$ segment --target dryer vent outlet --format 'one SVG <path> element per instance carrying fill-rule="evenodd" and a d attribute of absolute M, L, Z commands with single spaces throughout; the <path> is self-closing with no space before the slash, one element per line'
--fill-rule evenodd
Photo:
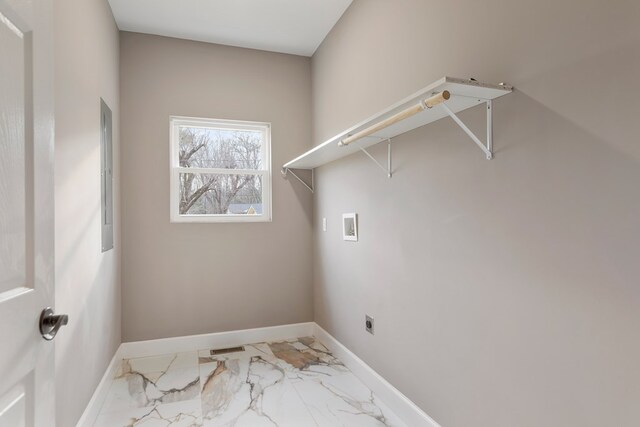
<path fill-rule="evenodd" d="M 374 333 L 374 320 L 371 316 L 367 315 L 365 317 L 365 327 L 366 331 L 373 335 Z"/>

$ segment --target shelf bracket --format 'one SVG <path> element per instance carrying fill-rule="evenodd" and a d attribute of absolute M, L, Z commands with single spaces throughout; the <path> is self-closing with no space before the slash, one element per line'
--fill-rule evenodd
<path fill-rule="evenodd" d="M 462 121 L 445 103 L 440 104 L 447 113 L 477 145 L 485 154 L 487 159 L 490 160 L 493 158 L 493 131 L 492 108 L 492 100 L 486 100 L 486 110 L 487 132 L 487 141 L 486 146 Z"/>
<path fill-rule="evenodd" d="M 381 169 L 386 173 L 388 178 L 392 178 L 392 166 L 391 139 L 387 138 L 388 147 L 387 148 L 388 159 L 387 160 L 387 166 L 386 168 L 371 155 L 365 148 L 357 147 L 365 154 Z"/>
<path fill-rule="evenodd" d="M 281 170 L 281 173 L 284 178 L 286 178 L 288 173 L 289 173 L 297 179 L 301 183 L 312 193 L 314 193 L 314 171 L 315 170 L 311 169 L 311 185 L 308 184 L 302 179 L 292 170 L 289 168 L 284 168 L 284 166 Z"/>

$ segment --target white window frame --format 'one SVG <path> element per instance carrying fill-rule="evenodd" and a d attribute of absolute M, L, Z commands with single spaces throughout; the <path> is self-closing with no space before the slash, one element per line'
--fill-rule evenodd
<path fill-rule="evenodd" d="M 222 223 L 245 222 L 272 222 L 271 204 L 272 205 L 271 129 L 271 123 L 216 119 L 199 118 L 176 116 L 170 116 L 170 222 L 175 223 Z M 262 215 L 233 214 L 181 215 L 179 211 L 180 193 L 180 173 L 190 173 L 206 173 L 234 175 L 239 174 L 249 174 L 262 175 L 263 190 L 262 199 Z M 179 166 L 179 130 L 181 126 L 218 129 L 263 131 L 265 147 L 262 151 L 262 161 L 263 169 L 257 170 L 214 168 L 187 168 Z"/>

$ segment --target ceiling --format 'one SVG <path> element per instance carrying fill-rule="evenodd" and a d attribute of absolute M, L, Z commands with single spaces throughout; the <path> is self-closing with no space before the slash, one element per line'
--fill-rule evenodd
<path fill-rule="evenodd" d="M 309 56 L 313 54 L 322 41 L 353 0 L 109 0 L 115 19 L 120 30 L 159 35 L 255 49 Z"/>

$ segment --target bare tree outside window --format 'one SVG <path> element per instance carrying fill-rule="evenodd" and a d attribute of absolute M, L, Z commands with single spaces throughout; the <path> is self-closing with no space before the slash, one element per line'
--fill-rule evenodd
<path fill-rule="evenodd" d="M 264 210 L 263 192 L 265 165 L 265 131 L 261 129 L 242 129 L 187 126 L 181 125 L 177 127 L 178 147 L 177 151 L 179 200 L 178 210 L 180 215 L 262 215 Z"/>

